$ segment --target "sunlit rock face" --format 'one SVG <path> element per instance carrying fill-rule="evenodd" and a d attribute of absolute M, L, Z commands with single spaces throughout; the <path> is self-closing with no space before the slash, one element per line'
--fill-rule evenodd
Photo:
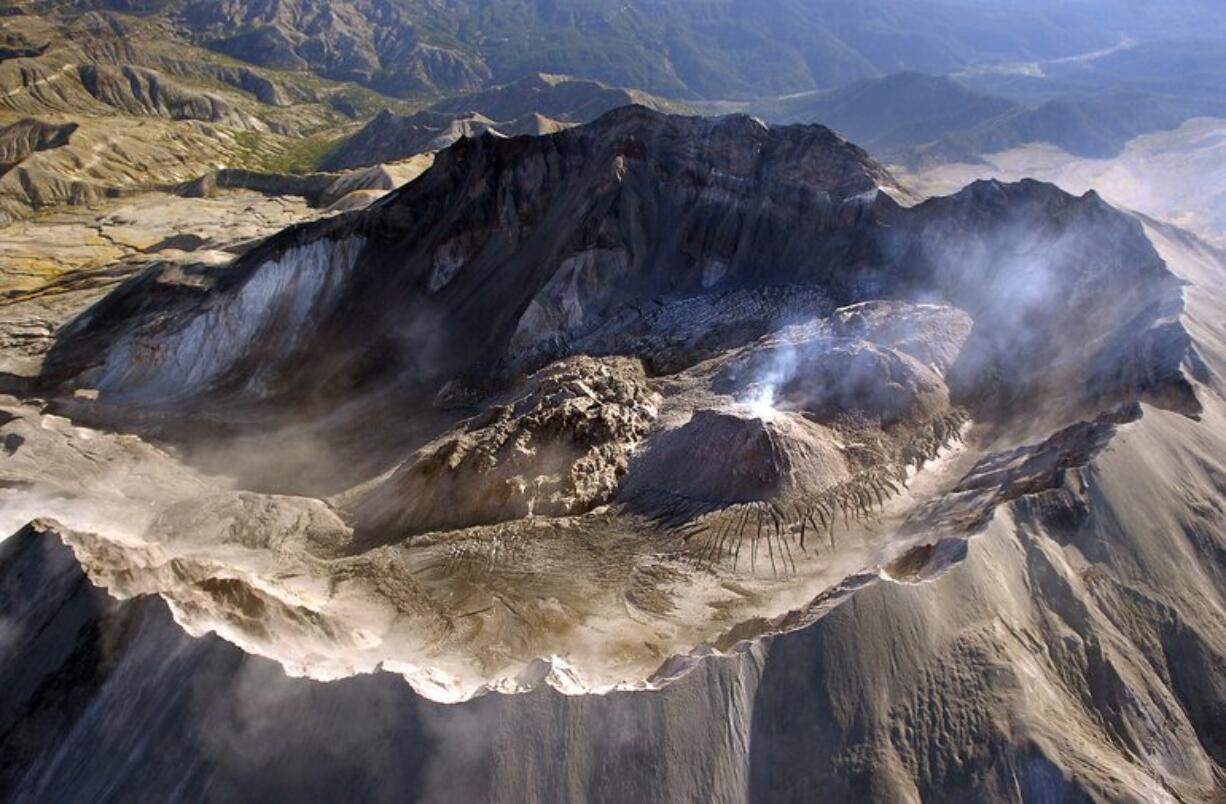
<path fill-rule="evenodd" d="M 584 513 L 607 501 L 618 487 L 633 449 L 653 427 L 660 398 L 651 389 L 638 361 L 622 358 L 579 358 L 552 365 L 533 376 L 524 389 L 492 403 L 463 426 L 424 448 L 356 507 L 355 516 L 366 531 L 390 531 L 402 537 L 417 533 L 512 521 L 536 515 L 561 516 Z"/>
<path fill-rule="evenodd" d="M 118 400 L 143 398 L 155 403 L 174 402 L 209 392 L 245 368 L 242 389 L 258 397 L 275 381 L 278 368 L 301 352 L 318 317 L 336 303 L 349 279 L 362 243 L 361 238 L 348 238 L 337 241 L 320 240 L 289 250 L 264 263 L 234 289 L 211 300 L 198 314 L 181 322 L 163 314 L 148 323 L 144 330 L 132 331 L 112 347 L 110 359 L 102 370 L 83 374 L 81 381 Z"/>
<path fill-rule="evenodd" d="M 728 265 L 717 288 L 727 291 L 794 283 L 823 288 L 843 254 L 833 239 L 829 250 L 811 248 L 814 231 L 853 231 L 867 207 L 850 199 L 879 186 L 894 187 L 889 175 L 857 149 L 822 127 L 771 130 L 748 118 L 708 120 L 667 116 L 628 106 L 589 126 L 547 137 L 464 140 L 441 154 L 434 169 L 376 210 L 286 232 L 243 260 L 229 275 L 199 281 L 217 287 L 208 304 L 229 308 L 252 274 L 263 273 L 322 238 L 359 249 L 345 292 L 314 309 L 302 346 L 313 357 L 295 364 L 282 389 L 300 395 L 335 386 L 413 376 L 430 388 L 460 373 L 487 376 L 499 369 L 532 370 L 569 353 L 566 344 L 597 335 L 613 316 L 626 316 L 651 295 L 690 296 L 703 292 L 703 263 L 717 258 Z M 138 287 L 86 322 L 53 354 L 52 371 L 72 371 L 113 325 L 125 331 L 139 318 L 151 325 L 181 304 L 184 321 L 195 319 L 201 299 L 196 289 L 172 279 L 162 284 L 169 297 L 154 310 L 136 300 Z M 773 299 L 729 323 L 764 334 L 783 302 Z M 270 354 L 266 363 L 287 361 L 284 355 Z M 761 250 L 740 246 L 741 241 L 761 243 Z M 173 360 L 174 349 L 159 358 Z"/>
<path fill-rule="evenodd" d="M 1001 404 L 1020 404 L 1026 394 L 1083 384 L 1091 396 L 1146 382 L 1111 374 L 1107 366 L 1131 361 L 1126 353 L 1103 359 L 1096 369 L 1089 354 L 1063 355 L 1063 344 L 1101 342 L 1104 349 L 1132 349 L 1129 341 L 1101 341 L 1104 333 L 1134 331 L 1177 310 L 1177 287 L 1132 221 L 1090 194 L 1076 199 L 1045 185 L 978 183 L 955 195 L 905 209 L 891 178 L 862 152 L 820 127 L 769 128 L 749 118 L 680 119 L 629 106 L 588 125 L 547 137 L 466 140 L 445 151 L 427 174 L 370 211 L 287 232 L 216 277 L 164 277 L 151 304 L 148 283 L 135 283 L 81 323 L 50 355 L 48 377 L 67 379 L 89 360 L 109 364 L 77 378 L 79 385 L 123 375 L 135 360 L 156 379 L 162 361 L 202 364 L 197 375 L 168 369 L 168 376 L 214 384 L 225 369 L 234 400 L 271 394 L 335 404 L 357 387 L 412 382 L 417 393 L 432 394 L 449 379 L 488 386 L 570 354 L 642 353 L 649 369 L 673 372 L 775 329 L 843 306 L 888 297 L 951 302 L 977 322 L 950 382 L 981 392 L 986 373 Z M 265 340 L 225 317 L 274 287 L 283 260 L 310 262 L 335 249 L 338 270 L 315 298 L 313 280 L 303 282 L 269 346 L 238 362 L 225 341 Z M 1121 293 L 1105 299 L 1097 290 L 1108 275 Z M 714 316 L 699 309 L 703 299 L 722 299 Z M 194 359 L 198 332 L 202 349 L 225 357 Z M 302 338 L 289 350 L 271 347 L 286 338 Z M 715 261 L 725 266 L 714 284 L 708 267 Z M 181 395 L 183 383 L 150 396 Z M 128 348 L 97 352 L 114 341 Z"/>
<path fill-rule="evenodd" d="M 613 767 L 630 768 L 628 748 L 558 743 L 602 714 L 628 716 L 659 758 L 692 741 L 720 757 L 710 776 L 668 779 L 661 760 L 626 785 L 645 794 L 651 779 L 685 800 L 784 796 L 786 775 L 848 795 L 897 801 L 977 788 L 1006 801 L 1025 791 L 1112 798 L 1126 790 L 1181 790 L 1194 800 L 1214 785 L 1211 717 L 1188 713 L 1184 700 L 1219 701 L 1217 687 L 1153 671 L 1178 655 L 1211 669 L 1226 653 L 1205 601 L 1223 592 L 1208 571 L 1181 588 L 1178 568 L 1212 554 L 1222 534 L 1205 507 L 1174 506 L 1170 477 L 1206 500 L 1217 475 L 1221 312 L 1195 293 L 1221 275 L 1216 256 L 1114 210 L 1092 194 L 1075 199 L 1047 185 L 980 183 L 950 197 L 902 207 L 888 173 L 821 127 L 771 129 L 749 118 L 682 119 L 630 108 L 550 137 L 466 140 L 443 153 L 420 179 L 367 210 L 284 231 L 224 270 L 150 271 L 87 310 L 55 342 L 35 399 L 5 399 L 0 430 L 3 514 L 13 528 L 42 515 L 92 580 L 122 599 L 159 597 L 187 634 L 212 633 L 292 674 L 381 695 L 389 673 L 401 694 L 463 704 L 441 716 L 448 729 L 471 712 L 481 731 L 531 711 L 533 755 L 608 754 Z M 559 789 L 582 798 L 597 777 L 490 762 L 473 783 L 534 798 Z M 513 741 L 493 730 L 477 749 L 480 757 L 513 756 Z M 1150 514 L 1163 518 L 1161 550 L 1148 544 Z M 51 790 L 50 777 L 30 771 L 24 789 Z M 125 634 L 118 655 L 152 644 Z M 230 758 L 209 758 L 205 775 L 230 768 Z M 717 747 L 710 723 L 732 724 Z M 370 746 L 369 733 L 353 725 L 355 746 Z M 1166 746 L 1145 755 L 1122 745 Z"/>

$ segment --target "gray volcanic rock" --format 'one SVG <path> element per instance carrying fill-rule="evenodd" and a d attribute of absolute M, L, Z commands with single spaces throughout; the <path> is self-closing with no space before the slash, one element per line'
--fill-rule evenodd
<path fill-rule="evenodd" d="M 412 377 L 430 395 L 446 379 L 498 369 L 531 370 L 583 347 L 598 332 L 611 344 L 644 304 L 740 288 L 774 284 L 812 287 L 839 306 L 890 294 L 945 298 L 977 322 L 950 378 L 958 394 L 991 395 L 998 410 L 1058 388 L 1064 401 L 1050 414 L 1075 417 L 1078 405 L 1119 393 L 1140 394 L 1180 385 L 1181 349 L 1144 347 L 1145 332 L 1179 308 L 1178 282 L 1166 271 L 1135 223 L 1090 194 L 1076 199 L 1049 185 L 978 183 L 958 194 L 905 209 L 892 199 L 893 179 L 862 152 L 821 127 L 769 128 L 749 118 L 700 119 L 667 116 L 630 106 L 584 126 L 542 138 L 463 140 L 440 154 L 431 170 L 368 212 L 285 233 L 217 277 L 206 307 L 200 309 L 198 292 L 163 283 L 157 307 L 148 302 L 153 275 L 134 282 L 78 321 L 48 362 L 57 382 L 92 364 L 78 383 L 158 403 L 161 388 L 178 388 L 180 398 L 241 386 L 261 397 Z M 277 348 L 252 342 L 251 319 L 236 313 L 277 274 L 304 276 L 297 263 L 307 254 L 342 254 L 344 261 L 327 258 L 327 291 L 300 298 L 293 323 L 263 318 L 280 333 Z M 210 353 L 208 374 L 185 375 L 179 350 L 191 344 Z M 1124 291 L 1103 301 L 1096 284 L 1109 275 Z M 246 324 L 197 330 L 205 316 Z M 1067 344 L 1093 345 L 1104 353 L 1068 352 Z M 777 319 L 777 309 L 762 309 L 760 327 Z M 1138 374 L 1118 369 L 1149 360 Z"/>
<path fill-rule="evenodd" d="M 893 188 L 889 175 L 860 151 L 821 127 L 770 130 L 747 118 L 709 120 L 663 116 L 635 106 L 610 113 L 593 125 L 543 138 L 463 140 L 441 154 L 430 171 L 373 210 L 274 240 L 220 280 L 237 293 L 259 274 L 261 261 L 283 259 L 288 268 L 296 258 L 275 256 L 283 249 L 331 250 L 340 240 L 354 244 L 352 267 L 366 279 L 340 284 L 343 269 L 330 280 L 349 305 L 364 309 L 359 351 L 384 348 L 370 341 L 384 316 L 422 322 L 411 335 L 388 319 L 386 354 L 377 368 L 401 370 L 416 362 L 423 378 L 452 375 L 505 355 L 513 342 L 516 353 L 564 343 L 594 329 L 623 304 L 659 293 L 681 294 L 702 290 L 715 260 L 728 266 L 721 284 L 733 288 L 770 269 L 781 282 L 808 274 L 818 282 L 845 253 L 845 240 L 831 237 L 827 251 L 812 248 L 814 233 L 826 229 L 853 229 L 879 187 Z M 343 354 L 357 320 L 331 317 L 341 297 L 316 297 L 314 316 Z M 79 324 L 81 336 L 116 319 L 101 307 Z M 121 293 L 108 303 L 117 314 L 129 304 Z M 422 339 L 405 352 L 396 341 L 403 336 Z M 305 344 L 294 343 L 282 357 L 292 360 Z M 349 356 L 347 373 L 369 362 Z M 246 354 L 246 342 L 234 342 L 234 357 Z M 318 370 L 334 371 L 317 357 L 311 360 Z M 764 248 L 756 252 L 744 246 L 760 239 Z M 424 325 L 446 309 L 446 321 Z M 479 203 L 455 204 L 460 197 L 482 199 Z M 73 349 L 71 338 L 64 342 L 64 357 Z M 162 372 L 158 361 L 141 369 Z M 460 340 L 449 333 L 470 332 Z"/>
<path fill-rule="evenodd" d="M 3 402 L 0 508 L 13 531 L 40 514 L 58 517 L 3 544 L 0 581 L 18 650 L 0 653 L 0 676 L 22 692 L 0 731 L 0 791 L 11 798 L 338 797 L 444 800 L 969 800 L 1216 801 L 1226 779 L 1218 723 L 1225 704 L 1221 503 L 1226 339 L 1222 255 L 1103 203 L 1037 183 L 978 183 L 952 196 L 903 207 L 888 172 L 823 127 L 770 128 L 750 118 L 682 119 L 631 106 L 547 137 L 461 139 L 415 181 L 367 209 L 288 229 L 225 267 L 161 266 L 134 276 L 59 332 L 36 389 L 52 401 Z M 82 588 L 49 530 L 70 547 L 90 579 L 126 601 L 54 605 Z M 301 491 L 301 462 L 355 477 L 327 501 Z M 232 464 L 212 473 L 190 467 L 202 445 Z M 257 482 L 241 472 L 255 451 L 274 469 Z"/>
<path fill-rule="evenodd" d="M 6 613 L 14 624 L 0 667 L 17 708 L 2 721 L 6 758 L 0 789 L 14 800 L 94 801 L 101 790 L 132 796 L 212 795 L 399 800 L 411 790 L 432 801 L 584 800 L 617 802 L 648 799 L 753 801 L 785 799 L 799 790 L 817 791 L 818 800 L 958 797 L 1019 803 L 1047 796 L 1100 801 L 1212 800 L 1222 789 L 1214 713 L 1226 702 L 1218 680 L 1226 649 L 1201 596 L 1215 594 L 1211 578 L 1139 589 L 1124 578 L 1141 568 L 1174 582 L 1188 560 L 1213 565 L 1214 543 L 1187 536 L 1177 527 L 1138 531 L 1120 524 L 1144 513 L 1175 525 L 1180 516 L 1158 491 L 1129 501 L 1130 483 L 1159 477 L 1138 454 L 1179 424 L 1157 412 L 1134 424 L 1104 424 L 1084 468 L 1073 466 L 1011 507 L 1023 528 L 1001 516 L 943 567 L 923 567 L 924 584 L 862 577 L 823 602 L 825 607 L 791 616 L 789 632 L 675 666 L 678 677 L 661 690 L 569 696 L 543 686 L 521 695 L 488 695 L 460 705 L 434 704 L 417 696 L 398 678 L 381 672 L 325 683 L 298 678 L 217 638 L 184 635 L 156 597 L 116 602 L 91 586 L 47 524 L 11 537 L 3 547 Z M 1069 563 L 1071 548 L 1091 562 L 1089 573 Z M 115 764 L 116 734 L 133 738 L 120 743 L 128 762 Z M 1208 528 L 1208 514 L 1193 514 L 1189 526 Z M 1104 460 L 1103 437 L 1123 452 Z M 112 753 L 84 750 L 109 739 Z M 1130 460 L 1144 477 L 1120 475 Z"/>
<path fill-rule="evenodd" d="M 974 320 L 963 311 L 950 306 L 906 305 L 885 301 L 873 301 L 842 307 L 825 321 L 820 333 L 839 338 L 853 338 L 873 341 L 897 350 L 944 374 L 952 367 L 974 327 Z"/>
<path fill-rule="evenodd" d="M 775 382 L 770 402 L 788 409 L 803 410 L 827 422 L 840 414 L 889 423 L 906 418 L 928 418 L 949 406 L 949 392 L 939 374 L 908 355 L 862 340 L 820 339 L 784 342 L 751 352 L 745 359 L 727 367 L 716 379 L 715 389 L 743 393 L 750 384 L 769 378 Z"/>
<path fill-rule="evenodd" d="M 689 422 L 656 438 L 639 458 L 622 491 L 627 500 L 649 493 L 665 493 L 689 499 L 705 501 L 712 507 L 820 492 L 849 478 L 846 461 L 826 430 L 798 417 L 776 416 L 764 419 L 748 411 L 720 411 L 707 409 L 696 411 Z"/>
<path fill-rule="evenodd" d="M 528 516 L 557 516 L 585 512 L 607 501 L 617 488 L 633 449 L 654 424 L 659 400 L 647 386 L 641 366 L 634 360 L 577 358 L 541 371 L 508 400 L 491 405 L 460 428 L 425 448 L 357 504 L 355 515 L 360 527 L 398 540 L 414 533 L 515 520 Z"/>
<path fill-rule="evenodd" d="M 704 265 L 701 283 L 706 292 L 685 298 L 654 298 L 643 304 L 624 308 L 587 334 L 565 345 L 566 349 L 589 354 L 617 354 L 629 352 L 639 356 L 654 374 L 671 374 L 763 335 L 785 324 L 810 320 L 829 313 L 834 306 L 832 298 L 819 287 L 798 284 L 743 288 L 719 288 L 728 266 L 724 261 L 712 259 Z M 517 362 L 530 365 L 557 353 L 562 345 L 546 342 L 537 344 L 519 356 Z"/>

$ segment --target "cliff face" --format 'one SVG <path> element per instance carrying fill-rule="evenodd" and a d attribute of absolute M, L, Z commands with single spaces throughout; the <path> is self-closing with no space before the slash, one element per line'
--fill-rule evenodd
<path fill-rule="evenodd" d="M 341 297 L 323 299 L 310 312 L 315 334 L 333 340 L 351 366 L 358 352 L 384 351 L 380 365 L 438 376 L 502 357 L 514 337 L 521 351 L 593 326 L 601 314 L 628 300 L 670 292 L 700 291 L 721 281 L 728 288 L 771 276 L 772 283 L 834 275 L 835 254 L 813 253 L 814 230 L 857 228 L 860 208 L 889 177 L 866 156 L 821 127 L 772 131 L 745 117 L 714 121 L 667 117 L 634 107 L 614 112 L 588 128 L 541 138 L 464 140 L 444 152 L 428 174 L 376 210 L 317 227 L 289 232 L 218 280 L 221 301 L 261 282 L 262 264 L 285 260 L 295 249 L 324 248 L 348 240 L 361 242 L 347 280 L 337 284 Z M 567 282 L 580 287 L 572 326 L 555 327 Z M 135 293 L 113 299 L 117 317 L 141 294 Z M 101 309 L 93 319 L 100 326 L 112 317 Z M 360 323 L 342 309 L 363 309 Z M 830 237 L 832 252 L 848 248 Z"/>
<path fill-rule="evenodd" d="M 432 393 L 444 380 L 535 368 L 575 350 L 606 351 L 624 334 L 667 324 L 647 322 L 654 301 L 711 295 L 747 287 L 796 285 L 820 289 L 836 306 L 881 296 L 943 299 L 968 311 L 980 323 L 955 375 L 968 392 L 984 391 L 985 371 L 1001 380 L 996 395 L 1023 396 L 1039 384 L 1068 387 L 1087 380 L 1091 395 L 1111 396 L 1110 385 L 1140 391 L 1173 375 L 1169 367 L 1125 368 L 1145 347 L 1138 339 L 1178 306 L 1177 285 L 1134 223 L 1091 194 L 1076 199 L 1046 185 L 979 183 L 954 196 L 905 209 L 889 196 L 898 192 L 884 169 L 822 127 L 768 128 L 750 118 L 678 118 L 632 107 L 610 113 L 593 124 L 545 137 L 465 140 L 446 150 L 422 177 L 367 212 L 287 232 L 224 273 L 200 278 L 214 289 L 203 308 L 195 284 L 180 289 L 172 279 L 146 276 L 83 318 L 51 357 L 58 379 L 87 363 L 106 362 L 80 378 L 80 383 L 139 397 L 149 383 L 174 384 L 183 397 L 246 385 L 239 395 L 302 394 L 408 378 Z M 177 374 L 174 343 L 187 343 L 200 315 L 239 320 L 229 309 L 251 294 L 262 298 L 279 265 L 341 248 L 348 257 L 329 264 L 328 291 L 298 283 L 290 320 L 263 307 L 264 326 L 278 331 L 275 349 L 249 333 L 209 327 L 219 362 L 205 384 Z M 1067 344 L 1091 344 L 1120 353 L 1090 369 L 1090 355 L 1052 361 Z M 769 307 L 745 313 L 747 331 L 766 332 L 783 311 Z M 1095 290 L 1107 277 L 1122 294 L 1105 300 Z M 151 284 L 158 286 L 156 308 L 148 301 Z M 110 356 L 92 354 L 111 343 Z"/>
<path fill-rule="evenodd" d="M 42 399 L 0 400 L 0 511 L 13 529 L 40 515 L 58 518 L 8 539 L 0 556 L 9 650 L 0 654 L 0 678 L 17 690 L 0 720 L 4 790 L 17 800 L 261 796 L 430 800 L 991 800 L 1211 801 L 1222 793 L 1226 656 L 1221 378 L 1226 370 L 1221 255 L 1179 233 L 1041 183 L 977 183 L 952 196 L 903 207 L 889 175 L 862 152 L 821 127 L 769 128 L 750 118 L 682 119 L 632 107 L 547 137 L 477 138 L 454 144 L 417 180 L 366 210 L 286 230 L 224 269 L 162 266 L 133 277 L 60 332 L 40 378 Z M 332 485 L 324 493 L 303 478 L 318 463 Z M 71 558 L 122 603 L 89 589 Z"/>

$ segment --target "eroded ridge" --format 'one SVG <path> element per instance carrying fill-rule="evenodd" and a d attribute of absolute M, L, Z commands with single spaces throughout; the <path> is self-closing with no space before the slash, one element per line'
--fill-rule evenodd
<path fill-rule="evenodd" d="M 190 633 L 214 632 L 299 674 L 330 679 L 385 668 L 440 701 L 549 683 L 572 692 L 661 686 L 703 652 L 735 649 L 824 615 L 879 581 L 930 581 L 962 558 L 967 537 L 993 523 L 1019 480 L 984 468 L 1124 404 L 1198 416 L 1205 366 L 1183 324 L 1181 287 L 1137 222 L 1089 194 L 1076 198 L 1044 184 L 980 182 L 955 195 L 905 207 L 887 171 L 823 127 L 772 128 L 750 118 L 694 119 L 630 108 L 545 137 L 467 139 L 444 151 L 420 178 L 366 210 L 288 229 L 223 267 L 155 267 L 138 273 L 58 330 L 31 386 L 49 402 L 12 400 L 4 427 L 5 505 L 17 526 L 39 515 L 57 516 L 88 575 L 121 597 L 160 594 Z M 1073 440 L 1053 442 L 1056 466 L 1083 462 Z"/>

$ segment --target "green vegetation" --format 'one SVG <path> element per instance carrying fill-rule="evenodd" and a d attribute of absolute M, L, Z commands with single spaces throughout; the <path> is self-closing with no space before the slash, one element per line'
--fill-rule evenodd
<path fill-rule="evenodd" d="M 303 174 L 318 171 L 323 160 L 344 138 L 344 134 L 338 134 L 334 129 L 326 133 L 298 139 L 294 139 L 258 132 L 245 131 L 234 133 L 237 149 L 234 166 L 270 173 Z"/>

